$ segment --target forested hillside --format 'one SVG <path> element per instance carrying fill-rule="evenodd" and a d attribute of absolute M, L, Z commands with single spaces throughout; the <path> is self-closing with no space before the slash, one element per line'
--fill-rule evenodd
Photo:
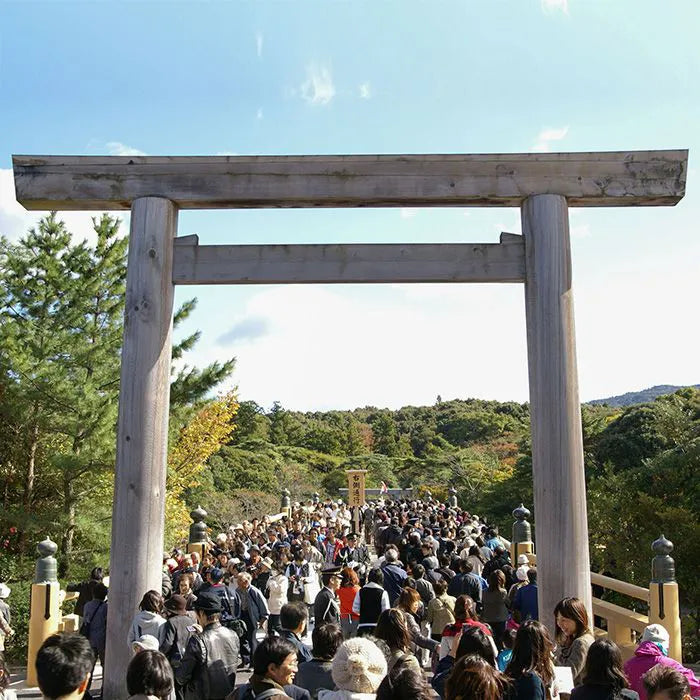
<path fill-rule="evenodd" d="M 16 245 L 0 239 L 0 578 L 13 586 L 13 606 L 22 620 L 35 559 L 34 544 L 47 535 L 60 544 L 59 560 L 62 579 L 82 577 L 92 565 L 108 563 L 127 242 L 118 236 L 118 221 L 108 216 L 95 220 L 96 245 L 75 244 L 65 226 L 51 215 Z M 239 405 L 234 394 L 212 399 L 220 382 L 233 373 L 234 361 L 199 368 L 185 366 L 172 378 L 166 514 L 168 545 L 177 544 L 187 532 L 189 508 L 202 504 L 214 531 L 241 518 L 278 510 L 281 488 L 289 488 L 295 500 L 309 499 L 314 492 L 337 498 L 347 467 L 368 469 L 368 485 L 413 486 L 419 495 L 430 489 L 435 498 L 446 499 L 449 486 L 456 486 L 461 505 L 510 531 L 512 510 L 522 502 L 532 511 L 536 537 L 537 514 L 533 507 L 528 405 L 471 399 L 443 401 L 438 396 L 433 406 L 302 413 L 289 411 L 277 403 L 266 409 L 249 400 Z M 647 403 L 624 407 L 583 405 L 582 412 L 592 565 L 596 569 L 644 586 L 649 582 L 651 542 L 662 533 L 673 541 L 686 618 L 686 645 L 697 645 L 700 590 L 696 575 L 700 552 L 700 390 L 689 387 Z M 200 338 L 196 332 L 173 347 L 173 358 L 182 360 Z M 176 311 L 176 326 L 195 309 L 194 299 Z M 16 647 L 21 649 L 23 629 L 20 623 Z"/>
<path fill-rule="evenodd" d="M 652 387 L 638 391 L 627 392 L 624 394 L 590 401 L 589 403 L 595 405 L 605 404 L 614 407 L 623 407 L 652 401 L 658 397 L 670 394 L 687 387 L 671 385 L 657 385 Z M 690 385 L 695 389 L 700 389 L 700 384 Z"/>

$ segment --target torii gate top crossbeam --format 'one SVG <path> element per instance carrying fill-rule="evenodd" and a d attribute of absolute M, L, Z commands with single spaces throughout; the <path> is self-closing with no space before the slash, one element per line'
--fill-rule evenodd
<path fill-rule="evenodd" d="M 284 207 L 445 207 L 449 206 L 516 207 L 529 195 L 554 194 L 566 196 L 569 206 L 581 207 L 653 205 L 674 205 L 685 195 L 688 150 L 655 151 L 455 155 L 242 156 L 196 156 L 174 157 L 148 156 L 13 156 L 17 200 L 30 210 L 129 210 L 134 199 L 145 197 L 166 197 L 182 209 L 265 208 Z"/>

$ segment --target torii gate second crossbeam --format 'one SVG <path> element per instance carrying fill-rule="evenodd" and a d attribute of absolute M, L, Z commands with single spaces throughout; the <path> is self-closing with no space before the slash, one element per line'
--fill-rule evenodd
<path fill-rule="evenodd" d="M 553 630 L 552 610 L 562 596 L 579 596 L 591 611 L 587 520 L 572 297 L 568 207 L 675 205 L 685 193 L 687 150 L 634 152 L 465 155 L 158 157 L 143 156 L 105 157 L 14 156 L 16 198 L 29 210 L 130 210 L 131 216 L 112 531 L 107 653 L 103 698 L 116 700 L 125 696 L 124 680 L 130 655 L 126 640 L 131 618 L 144 592 L 161 586 L 172 319 L 174 284 L 338 282 L 524 282 L 525 288 L 535 511 L 537 524 L 540 616 Z M 180 208 L 365 207 L 521 207 L 523 236 L 503 235 L 500 244 L 267 246 L 199 246 L 194 238 L 177 242 L 177 213 Z"/>

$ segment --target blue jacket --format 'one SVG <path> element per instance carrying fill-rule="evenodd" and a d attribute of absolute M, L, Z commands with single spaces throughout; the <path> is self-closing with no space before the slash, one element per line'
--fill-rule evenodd
<path fill-rule="evenodd" d="M 257 626 L 261 620 L 265 619 L 269 616 L 269 612 L 266 601 L 262 593 L 255 586 L 251 585 L 248 587 L 249 605 L 249 613 L 252 623 Z M 231 597 L 234 607 L 233 614 L 235 618 L 240 618 L 242 613 L 240 593 L 237 589 L 235 595 Z"/>
<path fill-rule="evenodd" d="M 525 586 L 517 590 L 516 594 L 513 601 L 513 609 L 519 611 L 521 617 L 519 621 L 523 622 L 529 620 L 538 620 L 538 611 L 537 584 L 533 583 Z"/>

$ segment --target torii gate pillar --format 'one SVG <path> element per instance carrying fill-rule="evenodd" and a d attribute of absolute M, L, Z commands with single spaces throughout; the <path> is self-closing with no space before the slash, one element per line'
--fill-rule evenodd
<path fill-rule="evenodd" d="M 103 698 L 126 698 L 126 670 L 133 653 L 126 642 L 131 621 L 145 591 L 161 589 L 167 461 L 167 439 L 170 386 L 171 341 L 174 293 L 172 278 L 173 241 L 176 232 L 178 208 L 166 198 L 144 197 L 133 200 L 131 215 L 117 435 L 117 447 L 110 564 L 110 578 L 105 673 L 103 679 Z"/>
<path fill-rule="evenodd" d="M 525 291 L 535 512 L 538 574 L 539 619 L 555 632 L 553 610 L 559 599 L 565 596 L 576 596 L 584 602 L 592 625 L 592 605 L 582 433 L 576 361 L 569 224 L 566 198 L 560 195 L 544 194 L 527 197 L 521 207 L 522 229 L 525 240 Z"/>

